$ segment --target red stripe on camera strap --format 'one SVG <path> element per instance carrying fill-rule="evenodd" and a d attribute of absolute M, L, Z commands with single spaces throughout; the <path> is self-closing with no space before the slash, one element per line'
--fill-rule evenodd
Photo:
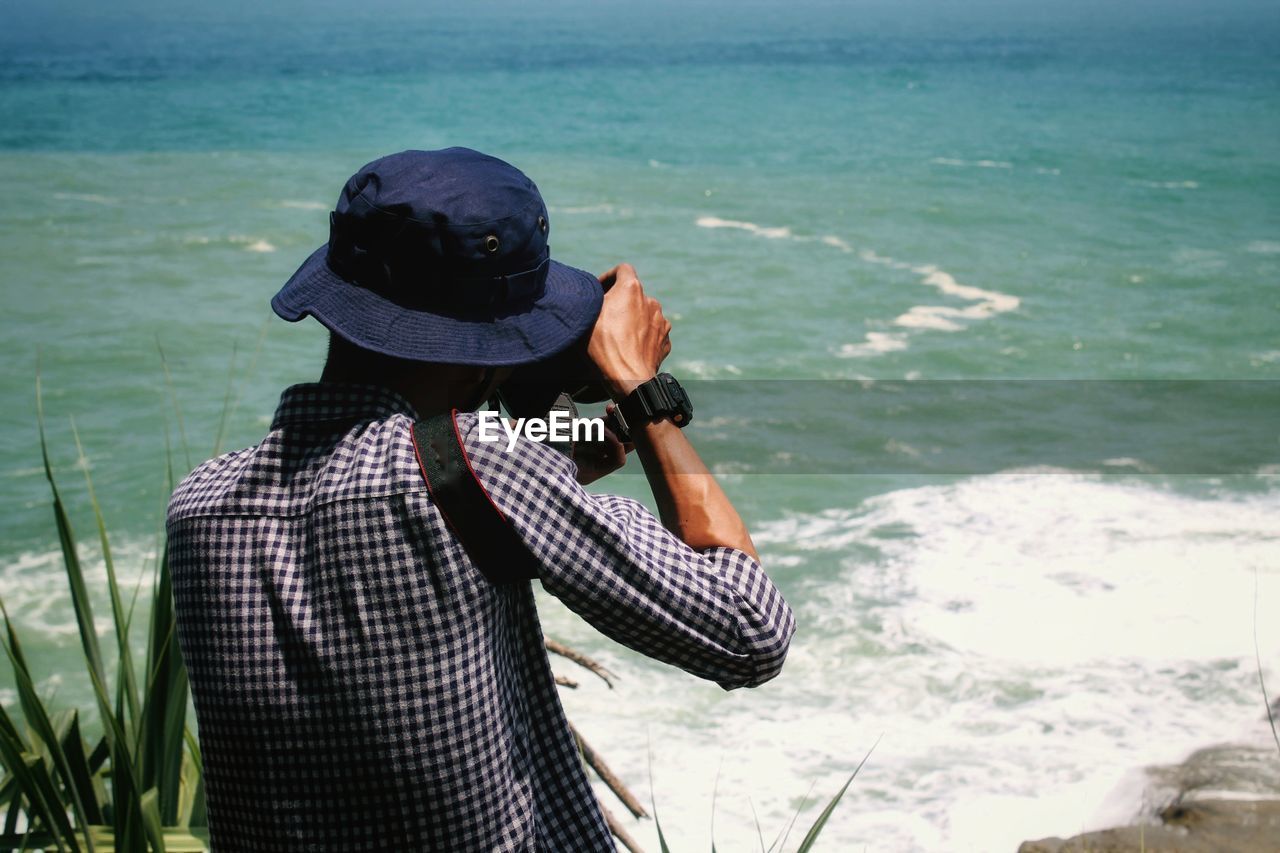
<path fill-rule="evenodd" d="M 532 579 L 538 576 L 538 562 L 479 481 L 469 461 L 457 425 L 456 410 L 447 415 L 437 415 L 415 422 L 412 437 L 416 457 L 433 501 L 477 568 L 491 583 L 499 585 Z"/>

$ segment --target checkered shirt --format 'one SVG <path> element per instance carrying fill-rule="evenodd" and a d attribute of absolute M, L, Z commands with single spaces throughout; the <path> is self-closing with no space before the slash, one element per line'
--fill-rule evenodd
<path fill-rule="evenodd" d="M 287 388 L 265 441 L 204 463 L 179 485 L 169 504 L 168 535 L 181 646 L 189 669 L 203 752 L 212 843 L 215 850 L 611 851 L 615 849 L 567 726 L 547 659 L 530 581 L 495 587 L 479 573 L 433 504 L 410 442 L 415 412 L 402 397 L 384 388 L 321 383 Z M 589 495 L 576 483 L 573 463 L 544 445 L 522 440 L 515 450 L 479 440 L 475 415 L 457 418 L 465 447 L 480 482 L 538 559 L 543 587 L 612 639 L 728 688 L 759 685 L 779 672 L 794 628 L 792 612 L 755 560 L 732 548 L 696 552 L 672 536 L 643 506 L 627 498 Z"/>

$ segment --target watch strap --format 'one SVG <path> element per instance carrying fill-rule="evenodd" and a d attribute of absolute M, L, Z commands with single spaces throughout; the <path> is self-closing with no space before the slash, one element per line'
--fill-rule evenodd
<path fill-rule="evenodd" d="M 617 407 L 629 428 L 633 429 L 662 418 L 669 418 L 682 429 L 692 419 L 692 409 L 687 396 L 675 378 L 668 373 L 662 373 L 636 387 Z"/>

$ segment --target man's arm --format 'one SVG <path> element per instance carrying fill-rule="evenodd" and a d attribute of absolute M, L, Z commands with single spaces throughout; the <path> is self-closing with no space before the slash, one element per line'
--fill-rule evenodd
<path fill-rule="evenodd" d="M 661 521 L 638 502 L 618 496 L 589 494 L 578 484 L 574 463 L 543 444 L 521 441 L 512 454 L 497 444 L 478 441 L 475 415 L 459 415 L 458 424 L 477 478 L 540 564 L 539 576 L 544 588 L 608 636 L 640 652 L 730 688 L 759 685 L 779 673 L 795 629 L 793 612 L 762 568 L 742 520 L 684 435 L 670 422 L 635 426 L 638 452 L 660 508 Z M 669 326 L 657 302 L 646 296 L 632 268 L 621 265 L 601 278 L 608 291 L 588 349 L 615 401 L 654 375 L 670 349 Z"/>
<path fill-rule="evenodd" d="M 457 421 L 472 467 L 481 485 L 539 563 L 538 576 L 544 588 L 605 634 L 635 650 L 730 688 L 760 685 L 781 670 L 795 626 L 792 611 L 755 558 L 741 550 L 723 545 L 697 551 L 679 539 L 639 502 L 625 497 L 589 494 L 577 483 L 573 461 L 546 445 L 521 439 L 512 453 L 502 443 L 480 441 L 477 415 L 459 414 Z"/>
<path fill-rule="evenodd" d="M 665 526 L 689 546 L 700 551 L 716 547 L 734 548 L 759 559 L 745 524 L 684 433 L 672 422 L 665 420 L 633 427 L 632 436 Z M 655 376 L 662 361 L 671 352 L 670 327 L 657 300 L 646 295 L 633 267 L 623 263 L 599 277 L 607 289 L 602 310 L 589 342 L 588 353 L 603 377 L 606 386 L 615 402 L 620 402 L 639 385 Z"/>

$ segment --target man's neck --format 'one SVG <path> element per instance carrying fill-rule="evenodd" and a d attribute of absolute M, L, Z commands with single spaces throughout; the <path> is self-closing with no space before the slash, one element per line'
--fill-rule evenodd
<path fill-rule="evenodd" d="M 433 365 L 418 373 L 390 375 L 375 377 L 367 374 L 348 371 L 332 364 L 326 364 L 320 379 L 324 382 L 343 384 L 379 385 L 396 392 L 410 403 L 420 418 L 449 412 L 455 409 L 470 411 L 483 402 L 480 386 L 483 376 L 473 377 L 474 369 L 458 369 L 453 366 Z"/>

